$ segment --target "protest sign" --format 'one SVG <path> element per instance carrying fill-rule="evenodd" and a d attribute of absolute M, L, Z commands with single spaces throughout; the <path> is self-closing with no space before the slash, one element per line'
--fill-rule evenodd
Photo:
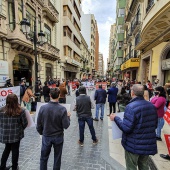
<path fill-rule="evenodd" d="M 80 83 L 84 85 L 83 86 L 89 89 L 94 89 L 95 87 L 94 86 L 94 82 L 92 80 L 91 82 L 85 81 L 87 82 L 82 82 Z"/>
<path fill-rule="evenodd" d="M 29 111 L 27 110 L 25 110 L 26 115 L 28 123 L 27 127 L 35 127 L 35 124 L 32 117 L 31 116 Z"/>
<path fill-rule="evenodd" d="M 164 119 L 166 120 L 169 125 L 170 125 L 170 104 L 169 104 L 167 109 L 164 115 Z"/>
<path fill-rule="evenodd" d="M 168 134 L 164 134 L 165 139 L 168 150 L 170 156 L 170 135 Z"/>
<path fill-rule="evenodd" d="M 35 119 L 35 124 L 37 124 L 37 120 L 39 112 L 41 106 L 48 104 L 48 103 L 37 102 L 37 105 Z M 70 113 L 71 105 L 70 104 L 59 104 L 65 107 L 68 113 L 69 111 Z"/>
<path fill-rule="evenodd" d="M 102 84 L 102 87 L 105 91 L 107 84 L 106 82 L 97 82 L 96 85 L 96 89 L 98 89 L 100 84 L 101 86 Z"/>
<path fill-rule="evenodd" d="M 122 132 L 119 128 L 115 122 L 116 121 L 112 121 L 112 134 L 113 140 L 117 139 L 122 138 Z M 124 113 L 125 112 L 118 112 L 120 113 L 115 113 L 116 115 L 117 116 L 121 118 L 123 121 Z"/>
<path fill-rule="evenodd" d="M 4 88 L 0 88 L 0 108 L 6 105 L 6 99 L 9 93 L 10 94 L 16 94 L 18 98 L 19 103 L 20 101 L 20 86 L 16 86 L 14 87 Z"/>

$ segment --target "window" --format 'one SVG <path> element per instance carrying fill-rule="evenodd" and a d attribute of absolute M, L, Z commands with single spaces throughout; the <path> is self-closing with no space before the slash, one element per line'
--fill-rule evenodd
<path fill-rule="evenodd" d="M 9 11 L 8 9 L 9 21 L 9 26 L 11 31 L 13 31 L 15 28 L 15 10 L 14 1 L 13 0 L 9 0 L 8 3 L 8 7 Z"/>
<path fill-rule="evenodd" d="M 52 64 L 46 63 L 46 77 L 51 77 L 52 78 L 53 77 L 52 72 Z"/>
<path fill-rule="evenodd" d="M 64 46 L 64 56 L 68 56 L 71 57 L 72 49 L 68 46 Z"/>
<path fill-rule="evenodd" d="M 19 0 L 18 3 L 18 14 L 19 22 L 21 22 L 23 18 L 23 0 Z"/>
<path fill-rule="evenodd" d="M 72 31 L 68 28 L 70 27 L 64 26 L 63 31 L 64 36 L 68 36 L 71 40 Z"/>
<path fill-rule="evenodd" d="M 51 44 L 51 30 L 49 26 L 45 24 L 44 27 L 44 32 L 46 40 L 47 43 Z"/>
<path fill-rule="evenodd" d="M 154 4 L 154 0 L 148 0 L 148 4 L 146 9 L 146 13 L 149 11 Z"/>
<path fill-rule="evenodd" d="M 36 14 L 34 10 L 28 5 L 26 7 L 26 18 L 29 20 L 30 24 L 30 36 L 33 37 L 34 27 L 34 23 L 36 19 Z"/>

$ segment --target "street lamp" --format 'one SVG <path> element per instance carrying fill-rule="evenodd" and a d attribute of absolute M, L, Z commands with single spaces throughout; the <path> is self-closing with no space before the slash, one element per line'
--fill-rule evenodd
<path fill-rule="evenodd" d="M 26 38 L 31 40 L 33 42 L 34 46 L 35 63 L 35 94 L 38 93 L 38 70 L 37 55 L 37 45 L 43 45 L 45 42 L 45 35 L 42 30 L 41 32 L 40 30 L 40 33 L 38 33 L 38 40 L 37 37 L 37 31 L 36 20 L 34 20 L 34 32 L 33 37 L 29 37 L 30 35 L 30 28 L 31 24 L 30 24 L 29 20 L 25 19 L 27 18 L 22 18 L 24 19 L 20 22 L 22 32 L 26 35 Z"/>

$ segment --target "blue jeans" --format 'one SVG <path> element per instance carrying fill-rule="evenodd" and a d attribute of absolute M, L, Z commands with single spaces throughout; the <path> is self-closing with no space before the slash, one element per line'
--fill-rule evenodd
<path fill-rule="evenodd" d="M 93 121 L 92 117 L 80 117 L 78 118 L 79 128 L 80 140 L 79 141 L 83 143 L 84 141 L 84 136 L 85 122 L 87 122 L 89 128 L 92 138 L 93 141 L 96 141 L 97 139 L 95 133 L 95 131 L 93 125 Z"/>
<path fill-rule="evenodd" d="M 164 119 L 162 118 L 158 118 L 158 122 L 156 131 L 156 135 L 157 137 L 161 137 L 161 129 L 163 128 L 164 124 Z"/>
<path fill-rule="evenodd" d="M 104 105 L 106 104 L 102 103 L 98 103 L 100 104 L 96 104 L 96 111 L 95 118 L 97 118 L 98 120 L 99 110 L 101 107 L 101 114 L 100 118 L 102 118 L 103 120 L 104 114 Z"/>
<path fill-rule="evenodd" d="M 61 163 L 61 159 L 63 144 L 63 135 L 59 135 L 61 136 L 52 136 L 46 137 L 48 136 L 42 136 L 42 146 L 41 151 L 40 166 L 40 170 L 47 170 L 47 164 L 50 152 L 51 152 L 51 148 L 53 145 L 54 151 L 54 161 L 53 170 L 60 170 Z"/>

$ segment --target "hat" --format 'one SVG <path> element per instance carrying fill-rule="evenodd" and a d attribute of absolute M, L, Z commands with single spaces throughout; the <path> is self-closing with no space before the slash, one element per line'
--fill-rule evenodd
<path fill-rule="evenodd" d="M 25 80 L 25 77 L 24 77 L 20 79 L 22 80 L 21 81 Z"/>
<path fill-rule="evenodd" d="M 10 81 L 11 79 L 12 78 L 7 78 L 6 81 Z"/>

